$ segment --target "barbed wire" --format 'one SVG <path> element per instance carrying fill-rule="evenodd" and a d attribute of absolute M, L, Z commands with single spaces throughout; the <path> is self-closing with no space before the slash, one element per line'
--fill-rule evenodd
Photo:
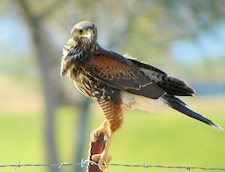
<path fill-rule="evenodd" d="M 206 167 L 188 166 L 173 166 L 159 165 L 141 164 L 120 164 L 112 163 L 108 165 L 111 166 L 122 167 L 141 168 L 155 168 L 174 169 L 184 169 L 188 171 L 195 170 L 216 171 L 225 171 L 225 168 L 215 167 Z M 89 165 L 97 165 L 97 163 L 93 161 L 87 160 L 83 160 L 82 158 L 81 162 L 75 163 L 71 163 L 65 162 L 61 163 L 43 164 L 28 164 L 30 163 L 22 164 L 21 163 L 15 164 L 6 164 L 4 165 L 0 164 L 0 168 L 13 167 L 13 168 L 28 167 L 54 167 L 61 168 L 65 166 L 81 166 L 82 168 Z"/>

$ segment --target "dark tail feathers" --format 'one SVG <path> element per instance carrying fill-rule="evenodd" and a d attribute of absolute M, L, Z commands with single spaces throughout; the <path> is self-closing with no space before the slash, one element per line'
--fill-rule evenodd
<path fill-rule="evenodd" d="M 162 97 L 162 100 L 168 105 L 172 108 L 188 116 L 198 120 L 202 122 L 218 129 L 224 130 L 223 129 L 223 128 L 213 122 L 212 121 L 197 113 L 188 108 L 185 103 L 176 97 L 167 95 L 166 95 Z"/>

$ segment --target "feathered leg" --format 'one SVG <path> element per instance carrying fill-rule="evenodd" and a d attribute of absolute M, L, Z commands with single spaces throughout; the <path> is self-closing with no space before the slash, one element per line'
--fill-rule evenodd
<path fill-rule="evenodd" d="M 121 127 L 123 120 L 122 109 L 122 105 L 120 104 L 115 104 L 107 102 L 104 102 L 106 103 L 102 105 L 103 111 L 104 111 L 106 116 L 106 120 L 103 123 L 98 129 L 94 131 L 94 136 L 93 140 L 96 140 L 98 136 L 102 133 L 104 133 L 107 137 L 108 140 L 107 141 L 104 151 L 100 154 L 93 155 L 92 158 L 93 160 L 98 162 L 99 169 L 103 171 L 106 167 L 107 168 L 109 163 L 112 159 L 109 155 L 109 151 L 113 137 L 114 134 L 116 130 L 117 130 Z"/>

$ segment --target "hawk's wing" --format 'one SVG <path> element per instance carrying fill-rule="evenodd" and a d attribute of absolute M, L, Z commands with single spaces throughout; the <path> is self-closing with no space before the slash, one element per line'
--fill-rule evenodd
<path fill-rule="evenodd" d="M 83 70 L 87 72 L 92 76 L 99 79 L 99 80 L 112 87 L 120 90 L 124 90 L 134 94 L 142 95 L 151 98 L 156 99 L 160 97 L 165 94 L 165 91 L 164 91 L 159 87 L 152 82 L 147 75 L 146 75 L 140 70 L 130 61 L 122 56 L 116 53 L 107 51 L 106 50 L 102 50 L 96 54 L 91 57 L 83 66 Z"/>
<path fill-rule="evenodd" d="M 161 88 L 167 92 L 167 94 L 171 95 L 186 96 L 192 96 L 196 93 L 195 92 L 192 88 L 187 85 L 187 83 L 182 80 L 169 76 L 164 72 L 157 68 L 148 64 L 141 62 L 138 61 L 134 59 L 130 59 L 137 67 L 149 77 L 149 79 Z"/>

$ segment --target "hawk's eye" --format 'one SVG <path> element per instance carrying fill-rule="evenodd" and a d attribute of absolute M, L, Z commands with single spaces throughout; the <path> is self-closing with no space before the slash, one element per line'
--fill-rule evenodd
<path fill-rule="evenodd" d="M 80 28 L 79 33 L 82 34 L 83 32 L 82 28 L 81 30 Z"/>

